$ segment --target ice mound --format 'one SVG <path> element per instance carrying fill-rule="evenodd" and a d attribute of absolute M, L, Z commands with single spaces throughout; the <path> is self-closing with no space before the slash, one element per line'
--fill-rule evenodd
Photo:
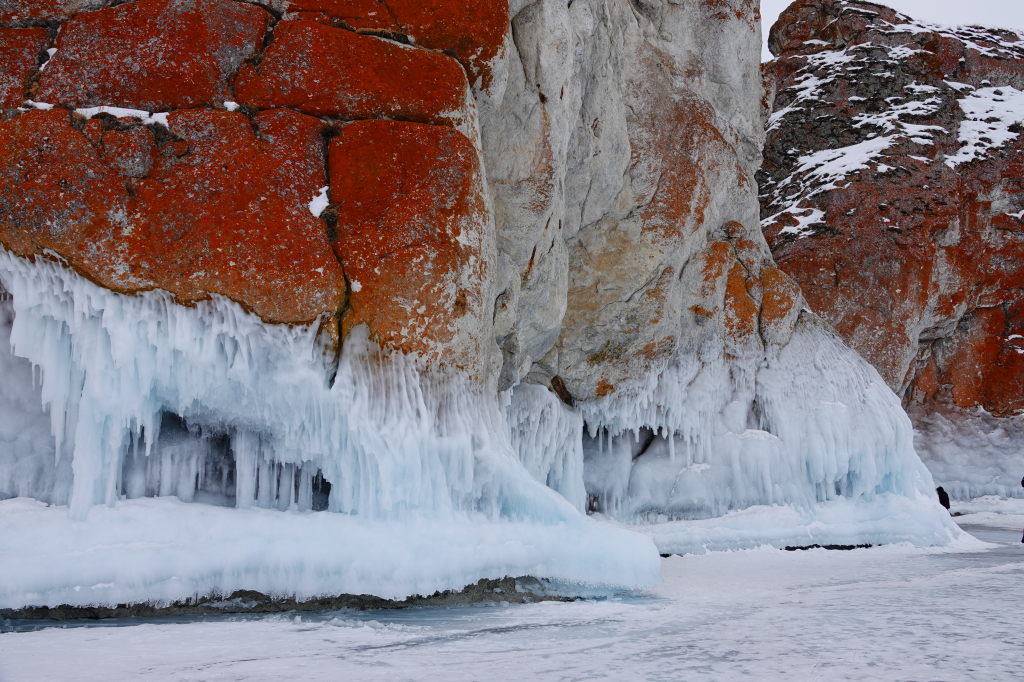
<path fill-rule="evenodd" d="M 714 346 L 679 355 L 672 367 L 633 395 L 603 400 L 582 408 L 589 432 L 584 447 L 587 482 L 592 508 L 624 523 L 669 524 L 664 530 L 646 528 L 664 552 L 684 552 L 756 546 L 760 544 L 853 544 L 910 541 L 922 544 L 945 544 L 960 534 L 936 500 L 932 478 L 913 449 L 913 429 L 898 400 L 874 370 L 810 315 L 803 315 L 789 343 L 763 361 L 728 360 Z"/>
<path fill-rule="evenodd" d="M 61 506 L 44 510 L 6 505 L 0 534 L 5 546 L 26 543 L 15 566 L 5 566 L 4 605 L 119 602 L 180 597 L 208 590 L 267 589 L 270 594 L 333 594 L 352 591 L 396 597 L 440 589 L 458 589 L 481 578 L 524 575 L 630 587 L 655 581 L 658 571 L 656 551 L 647 538 L 595 523 L 543 482 L 579 480 L 580 450 L 550 450 L 541 458 L 522 460 L 513 442 L 558 445 L 542 430 L 567 418 L 557 412 L 529 427 L 511 427 L 495 393 L 453 375 L 422 373 L 414 358 L 380 351 L 357 331 L 348 337 L 333 380 L 325 371 L 315 326 L 267 325 L 229 301 L 215 297 L 192 308 L 177 305 L 162 291 L 127 297 L 100 288 L 52 261 L 29 262 L 0 252 L 0 282 L 8 293 L 10 350 L 36 367 L 35 377 L 23 361 L 2 353 L 19 387 L 0 396 L 29 414 L 31 440 L 0 438 L 0 492 Z M 239 508 L 231 511 L 211 506 L 125 499 L 172 496 Z M 562 482 L 561 488 L 579 503 L 581 483 Z M 86 576 L 102 589 L 68 592 Z M 49 417 L 31 406 L 31 393 L 40 397 Z M 273 515 L 244 510 L 253 507 L 280 510 Z M 39 436 L 47 420 L 51 438 Z"/>

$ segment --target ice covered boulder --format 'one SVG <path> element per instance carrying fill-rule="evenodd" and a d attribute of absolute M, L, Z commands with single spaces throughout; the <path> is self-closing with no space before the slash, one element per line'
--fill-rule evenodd
<path fill-rule="evenodd" d="M 801 285 L 813 310 L 829 321 L 846 341 L 874 365 L 921 425 L 922 450 L 949 454 L 951 433 L 925 414 L 939 412 L 951 424 L 963 424 L 956 439 L 964 453 L 957 471 L 942 464 L 940 483 L 957 494 L 977 495 L 1017 489 L 1024 456 L 996 433 L 984 439 L 986 414 L 1009 420 L 1012 431 L 1024 406 L 1024 298 L 1024 196 L 1021 183 L 1024 159 L 1024 36 L 1010 31 L 971 27 L 947 28 L 925 24 L 878 4 L 836 0 L 804 0 L 791 4 L 772 29 L 769 43 L 778 57 L 765 67 L 767 79 L 777 92 L 769 121 L 761 195 L 764 230 L 780 267 Z M 983 485 L 971 468 L 988 471 L 993 449 L 1004 470 Z"/>

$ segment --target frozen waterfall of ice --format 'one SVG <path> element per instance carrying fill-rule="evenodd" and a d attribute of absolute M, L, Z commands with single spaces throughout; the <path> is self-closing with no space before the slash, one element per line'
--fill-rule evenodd
<path fill-rule="evenodd" d="M 936 501 L 931 476 L 913 449 L 913 429 L 899 402 L 874 369 L 806 314 L 799 322 L 790 342 L 766 361 L 735 358 L 726 364 L 720 347 L 703 348 L 677 357 L 675 364 L 642 389 L 626 395 L 617 394 L 583 407 L 588 433 L 584 445 L 587 486 L 592 508 L 620 521 L 643 524 L 669 524 L 664 528 L 647 527 L 662 552 L 691 552 L 772 544 L 854 544 L 905 541 L 943 545 L 959 533 Z"/>
<path fill-rule="evenodd" d="M 356 331 L 347 339 L 333 383 L 326 378 L 314 326 L 267 325 L 221 297 L 186 308 L 159 291 L 129 297 L 104 290 L 51 260 L 31 262 L 0 252 L 0 282 L 9 294 L 3 320 L 13 352 L 0 361 L 16 382 L 6 385 L 0 399 L 22 409 L 33 426 L 23 438 L 0 432 L 0 492 L 68 507 L 30 508 L 4 503 L 1 528 L 6 547 L 31 538 L 23 553 L 4 551 L 0 607 L 61 603 L 99 603 L 184 598 L 203 591 L 265 588 L 274 594 L 370 593 L 398 598 L 430 589 L 459 589 L 484 577 L 531 575 L 574 582 L 629 586 L 647 585 L 657 577 L 657 553 L 648 538 L 585 518 L 570 502 L 534 478 L 581 497 L 579 449 L 560 461 L 557 449 L 522 464 L 498 398 L 465 380 L 421 372 L 415 360 L 398 353 L 383 353 Z M 184 513 L 168 499 L 132 506 L 125 500 L 169 496 L 239 508 L 230 512 L 199 504 Z M 540 423 L 515 429 L 519 443 L 557 446 Z M 166 524 L 174 526 L 172 545 L 189 560 L 167 560 L 167 547 L 151 531 Z M 74 590 L 86 574 L 103 590 Z M 322 519 L 311 520 L 311 510 L 324 507 L 331 512 Z M 31 405 L 33 394 L 40 397 L 49 417 Z M 288 511 L 276 516 L 258 515 L 259 508 Z M 70 559 L 77 551 L 93 556 L 87 563 Z M 549 410 L 553 428 L 567 417 Z M 133 541 L 120 533 L 136 523 Z M 38 530 L 56 524 L 44 537 Z M 40 575 L 54 578 L 41 586 Z"/>
<path fill-rule="evenodd" d="M 529 575 L 578 584 L 635 587 L 657 580 L 657 551 L 692 552 L 773 544 L 948 543 L 958 532 L 934 498 L 932 479 L 913 450 L 911 423 L 875 371 L 808 315 L 800 321 L 790 343 L 774 354 L 726 361 L 720 340 L 680 352 L 672 365 L 640 389 L 571 408 L 541 386 L 521 385 L 501 395 L 455 376 L 423 371 L 414 358 L 380 351 L 359 330 L 349 335 L 332 380 L 325 370 L 315 326 L 267 325 L 222 297 L 184 308 L 160 291 L 125 297 L 96 286 L 52 260 L 27 261 L 0 251 L 0 284 L 9 293 L 0 304 L 0 370 L 9 379 L 0 386 L 0 542 L 12 551 L 0 552 L 0 608 L 67 603 L 79 605 L 172 600 L 244 589 L 301 597 L 362 592 L 393 598 L 463 587 L 482 578 Z M 588 508 L 608 519 L 590 520 L 580 512 Z M 621 525 L 635 523 L 649 538 Z"/>

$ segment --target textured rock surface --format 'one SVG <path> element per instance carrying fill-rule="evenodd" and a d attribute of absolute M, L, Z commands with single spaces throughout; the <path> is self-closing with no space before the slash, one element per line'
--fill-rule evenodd
<path fill-rule="evenodd" d="M 260 7 L 228 0 L 209 0 L 202 2 L 185 2 L 181 0 L 140 0 L 97 11 L 81 13 L 62 26 L 55 45 L 56 52 L 41 75 L 36 98 L 45 102 L 67 104 L 77 107 L 108 105 L 153 111 L 160 111 L 217 103 L 231 99 L 228 95 L 228 83 L 243 62 L 257 52 L 272 16 Z"/>
<path fill-rule="evenodd" d="M 244 68 L 236 84 L 238 101 L 255 109 L 271 106 L 289 106 L 310 114 L 347 119 L 388 118 L 438 124 L 450 123 L 464 118 L 469 94 L 464 73 L 455 59 L 433 51 L 410 49 L 393 42 L 310 21 L 287 21 L 279 24 L 260 64 Z"/>
<path fill-rule="evenodd" d="M 146 127 L 109 118 L 102 123 L 113 127 L 101 132 L 101 152 L 72 125 L 65 110 L 31 112 L 0 124 L 0 183 L 19 192 L 4 192 L 0 202 L 0 241 L 24 257 L 55 251 L 88 276 L 111 289 L 127 292 L 153 288 L 165 289 L 187 304 L 216 293 L 228 296 L 270 321 L 308 322 L 340 310 L 345 284 L 322 223 L 311 215 L 306 204 L 324 182 L 320 121 L 285 110 L 266 111 L 255 117 L 261 137 L 257 138 L 244 115 L 195 109 L 170 114 L 166 133 L 174 138 L 157 147 Z"/>
<path fill-rule="evenodd" d="M 779 265 L 801 285 L 813 309 L 831 323 L 849 344 L 870 360 L 906 404 L 982 408 L 1003 417 L 1024 410 L 1024 144 L 1024 37 L 1011 32 L 975 28 L 947 29 L 925 25 L 877 4 L 837 0 L 800 0 L 785 11 L 771 32 L 770 44 L 777 57 L 765 70 L 777 93 L 770 121 L 761 183 L 764 229 Z"/>
<path fill-rule="evenodd" d="M 49 32 L 41 28 L 26 28 L 24 29 L 0 29 L 0 105 L 4 108 L 12 108 L 20 106 L 25 100 L 29 76 L 37 70 L 43 50 L 50 44 Z"/>
<path fill-rule="evenodd" d="M 492 369 L 487 364 L 493 342 L 490 324 L 492 305 L 487 271 L 494 259 L 493 226 L 489 220 L 479 159 L 472 142 L 456 130 L 444 127 L 392 121 L 363 121 L 344 126 L 330 145 L 330 186 L 338 218 L 335 248 L 350 283 L 349 311 L 344 320 L 346 328 L 367 323 L 373 335 L 391 345 L 437 360 L 445 360 L 479 375 Z"/>

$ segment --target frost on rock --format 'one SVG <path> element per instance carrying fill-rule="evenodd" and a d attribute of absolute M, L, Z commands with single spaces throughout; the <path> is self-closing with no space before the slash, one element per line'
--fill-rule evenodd
<path fill-rule="evenodd" d="M 357 330 L 349 334 L 333 383 L 326 378 L 314 326 L 267 325 L 218 296 L 187 309 L 159 291 L 128 297 L 103 290 L 51 261 L 30 263 L 0 252 L 0 281 L 8 293 L 4 323 L 14 355 L 0 354 L 14 381 L 0 391 L 0 400 L 18 406 L 38 390 L 49 414 L 50 438 L 42 436 L 46 416 L 29 404 L 20 408 L 33 428 L 14 438 L 0 424 L 0 491 L 68 508 L 5 516 L 3 537 L 40 539 L 37 523 L 54 525 L 52 535 L 27 549 L 19 565 L 73 564 L 79 566 L 30 591 L 27 573 L 6 570 L 1 607 L 64 603 L 84 604 L 184 598 L 200 592 L 266 588 L 272 594 L 370 593 L 398 598 L 428 589 L 459 589 L 481 578 L 537 574 L 568 581 L 627 586 L 649 583 L 657 574 L 657 556 L 646 538 L 588 520 L 560 495 L 534 480 L 570 481 L 579 462 L 527 461 L 525 468 L 509 440 L 509 427 L 498 400 L 470 382 L 421 372 L 412 357 L 381 352 Z M 174 552 L 192 557 L 177 569 L 169 570 L 160 541 L 148 545 L 147 529 L 175 525 Z M 126 499 L 166 496 L 240 509 L 182 513 L 167 500 L 126 507 Z M 127 559 L 117 548 L 126 523 L 133 527 L 132 572 L 120 568 Z M 106 587 L 101 591 L 69 592 L 68 581 L 87 574 Z M 550 444 L 551 436 L 517 425 L 519 438 Z M 405 556 L 400 573 L 387 574 L 397 556 L 419 551 L 436 557 Z M 311 521 L 308 511 L 326 508 L 332 521 Z M 221 538 L 224 551 L 203 551 L 210 538 Z M 568 417 L 551 411 L 549 422 L 557 431 Z M 486 539 L 502 538 L 502 551 L 488 553 Z M 286 511 L 282 516 L 253 516 L 258 508 Z M 89 562 L 72 561 L 75 551 L 89 552 Z M 579 489 L 564 481 L 564 491 L 579 498 Z M 35 383 L 24 357 L 37 369 Z"/>
<path fill-rule="evenodd" d="M 630 396 L 605 400 L 583 409 L 589 436 L 584 445 L 591 508 L 616 519 L 645 524 L 662 552 L 687 552 L 769 544 L 794 544 L 813 525 L 813 544 L 850 544 L 906 541 L 943 545 L 957 532 L 935 503 L 931 476 L 913 449 L 913 430 L 895 395 L 885 386 L 877 372 L 806 314 L 800 321 L 789 344 L 762 365 L 734 358 L 729 364 L 714 347 L 679 357 L 675 364 L 648 387 Z M 744 518 L 759 517 L 761 507 L 773 508 L 773 523 L 756 523 L 737 533 L 735 512 L 746 509 Z M 898 519 L 872 510 L 895 506 L 902 510 Z"/>

